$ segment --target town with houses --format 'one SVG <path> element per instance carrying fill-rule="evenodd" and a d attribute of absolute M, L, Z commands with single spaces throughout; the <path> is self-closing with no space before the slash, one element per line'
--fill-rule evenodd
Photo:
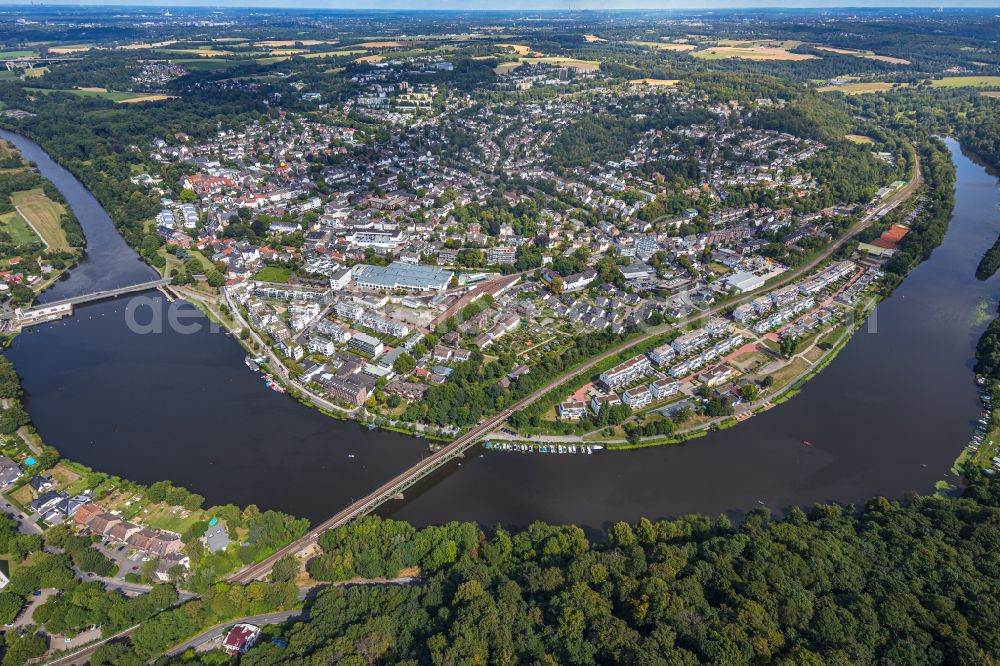
<path fill-rule="evenodd" d="M 999 61 L 986 10 L 743 9 L 731 12 L 383 11 L 264 7 L 49 7 L 33 3 L 5 14 L 0 90 L 0 317 L 0 656 L 4 664 L 439 663 L 558 663 L 763 661 L 985 661 L 988 606 L 940 602 L 984 579 L 982 558 L 948 556 L 975 549 L 994 502 L 1000 428 L 1000 318 L 987 325 L 990 281 L 1000 265 L 1000 242 L 977 206 L 992 195 L 976 174 L 995 161 Z M 784 557 L 794 541 L 820 541 L 868 582 L 865 600 L 815 581 L 741 589 L 739 572 L 762 565 L 787 583 L 803 557 L 829 568 L 821 551 Z M 872 638 L 847 626 L 831 642 L 787 609 L 862 615 L 884 625 L 900 614 L 886 579 L 913 581 L 909 615 L 937 618 Z M 947 473 L 939 465 L 952 432 L 967 432 L 973 391 L 981 404 L 973 438 Z M 829 374 L 852 387 L 839 403 L 809 383 L 833 363 L 879 370 Z M 915 417 L 913 371 L 955 390 Z M 645 600 L 650 589 L 702 614 L 700 628 Z M 662 553 L 703 543 L 735 554 L 715 563 L 712 547 L 663 568 Z M 939 585 L 920 579 L 929 557 L 957 572 Z M 919 543 L 898 525 L 952 526 Z M 790 400 L 803 402 L 774 437 L 775 408 Z M 940 362 L 926 364 L 927 339 L 941 336 Z M 913 327 L 944 300 L 951 316 Z M 608 564 L 625 555 L 635 560 L 625 574 Z M 857 338 L 879 320 L 889 334 Z M 514 640 L 492 626 L 520 627 Z"/>
<path fill-rule="evenodd" d="M 132 181 L 161 195 L 163 208 L 153 224 L 165 251 L 181 262 L 196 253 L 216 267 L 223 297 L 270 350 L 255 349 L 247 361 L 280 388 L 265 363 L 277 360 L 294 386 L 357 414 L 358 409 L 399 420 L 405 404 L 418 402 L 475 354 L 511 362 L 504 388 L 532 369 L 532 360 L 589 332 L 627 333 L 649 326 L 693 317 L 742 294 L 760 291 L 878 206 L 904 182 L 886 183 L 870 202 L 841 202 L 807 211 L 797 204 L 823 195 L 822 187 L 804 166 L 826 147 L 817 141 L 752 125 L 755 108 L 781 107 L 782 100 L 760 99 L 755 106 L 704 103 L 691 93 L 644 84 L 602 87 L 592 71 L 536 66 L 502 78 L 501 86 L 551 85 L 588 80 L 587 96 L 558 96 L 506 113 L 470 94 L 419 84 L 421 71 L 437 71 L 448 63 L 384 61 L 356 80 L 363 92 L 341 111 L 310 97 L 317 110 L 301 115 L 278 110 L 268 119 L 220 130 L 212 141 L 197 142 L 180 132 L 132 150 L 148 152 L 149 161 L 183 177 L 166 183 L 162 171 L 139 174 Z M 702 385 L 738 404 L 742 385 L 791 362 L 776 353 L 781 337 L 803 338 L 841 325 L 906 230 L 905 225 L 794 282 L 745 302 L 664 344 L 606 371 L 555 409 L 551 418 L 574 420 L 620 402 L 635 412 L 676 402 L 686 405 Z M 665 124 L 640 133 L 624 159 L 574 164 L 561 135 L 571 132 L 582 114 L 613 112 L 648 122 L 653 113 Z M 769 191 L 781 206 L 731 205 L 733 192 L 750 187 Z M 374 129 L 388 122 L 400 129 L 386 140 Z"/>

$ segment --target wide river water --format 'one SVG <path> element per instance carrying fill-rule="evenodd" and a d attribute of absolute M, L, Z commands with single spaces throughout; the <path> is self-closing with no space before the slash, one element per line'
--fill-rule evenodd
<path fill-rule="evenodd" d="M 979 409 L 971 370 L 975 343 L 994 310 L 997 279 L 979 283 L 973 275 L 976 262 L 1000 231 L 1000 192 L 995 179 L 948 141 L 958 170 L 955 214 L 942 245 L 912 273 L 828 367 L 789 402 L 733 428 L 678 446 L 591 455 L 523 455 L 475 451 L 381 512 L 419 525 L 464 520 L 522 526 L 538 519 L 599 529 L 614 520 L 669 517 L 694 512 L 739 514 L 762 503 L 776 510 L 820 501 L 859 502 L 877 494 L 900 498 L 907 491 L 930 492 L 938 479 L 950 479 L 949 467 L 971 434 Z M 255 504 L 321 520 L 426 454 L 424 441 L 339 422 L 266 389 L 244 365 L 241 347 L 186 304 L 179 306 L 202 330 L 187 335 L 166 327 L 162 333 L 138 334 L 129 329 L 126 307 L 137 299 L 166 313 L 169 304 L 159 296 L 147 294 L 80 307 L 73 317 L 30 329 L 7 352 L 23 378 L 29 411 L 42 437 L 68 457 L 98 469 L 146 483 L 165 478 L 205 496 L 209 503 Z M 60 188 L 80 218 L 89 241 L 88 258 L 46 298 L 62 297 L 98 286 L 136 283 L 152 276 L 114 231 L 110 220 L 84 188 L 29 140 L 2 131 Z"/>

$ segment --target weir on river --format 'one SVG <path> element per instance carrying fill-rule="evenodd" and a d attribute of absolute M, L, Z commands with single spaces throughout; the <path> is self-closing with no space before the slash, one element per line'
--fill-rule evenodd
<path fill-rule="evenodd" d="M 838 357 L 791 401 L 735 427 L 681 445 L 588 456 L 522 456 L 473 450 L 381 508 L 381 513 L 423 524 L 465 520 L 521 526 L 537 520 L 599 528 L 610 521 L 668 517 L 688 513 L 742 512 L 763 503 L 774 509 L 829 500 L 854 503 L 878 494 L 896 498 L 911 490 L 930 492 L 968 440 L 979 411 L 971 368 L 975 342 L 992 312 L 998 279 L 978 283 L 973 274 L 975 264 L 1000 231 L 1000 194 L 996 181 L 949 142 L 958 168 L 956 213 L 943 243 L 877 310 L 877 333 L 859 332 Z M 123 314 L 130 297 L 79 307 L 72 317 L 33 328 L 15 340 L 8 354 L 25 381 L 28 409 L 42 437 L 68 457 L 98 469 L 146 483 L 165 478 L 205 496 L 208 504 L 230 502 L 284 510 L 319 522 L 426 456 L 424 441 L 337 421 L 264 388 L 243 364 L 243 349 L 185 303 L 170 304 L 156 295 L 159 306 L 186 309 L 203 325 L 196 331 L 138 335 L 130 331 Z M 121 240 L 106 215 L 84 216 L 77 212 L 88 238 L 88 257 L 59 288 L 58 298 L 138 272 L 148 281 L 151 272 Z M 25 139 L 0 133 L 18 145 L 59 188 L 74 207 L 90 205 L 84 188 Z"/>

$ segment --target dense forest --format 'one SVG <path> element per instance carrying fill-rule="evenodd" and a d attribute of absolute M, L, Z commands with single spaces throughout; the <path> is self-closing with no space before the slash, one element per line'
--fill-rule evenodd
<path fill-rule="evenodd" d="M 976 479 L 961 498 L 912 496 L 902 503 L 876 497 L 863 507 L 818 505 L 807 511 L 794 508 L 782 519 L 773 518 L 766 509 L 753 509 L 737 527 L 725 516 L 614 524 L 600 541 L 590 541 L 579 527 L 536 524 L 515 533 L 499 528 L 485 533 L 473 524 L 453 524 L 419 530 L 403 523 L 366 518 L 322 536 L 323 554 L 311 563 L 313 576 L 327 580 L 397 575 L 409 567 L 419 567 L 421 583 L 408 586 L 361 586 L 325 589 L 310 608 L 310 620 L 276 631 L 283 643 L 264 642 L 241 659 L 242 664 L 490 663 L 495 664 L 822 664 L 988 664 L 1000 659 L 996 630 L 1000 563 L 1000 485 L 990 479 Z M 215 655 L 188 655 L 176 663 L 219 663 Z"/>
<path fill-rule="evenodd" d="M 619 160 L 627 157 L 629 149 L 645 131 L 652 129 L 663 130 L 706 121 L 712 116 L 705 109 L 693 109 L 689 111 L 670 109 L 669 101 L 664 97 L 657 103 L 655 99 L 648 102 L 654 109 L 657 105 L 665 109 L 658 113 L 640 118 L 630 117 L 620 113 L 613 115 L 586 115 L 561 133 L 550 150 L 550 163 L 557 167 L 587 166 L 593 162 L 601 163 L 611 160 Z"/>

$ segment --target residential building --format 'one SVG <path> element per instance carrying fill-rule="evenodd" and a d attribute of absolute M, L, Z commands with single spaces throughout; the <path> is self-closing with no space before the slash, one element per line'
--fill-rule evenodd
<path fill-rule="evenodd" d="M 364 403 L 367 398 L 367 390 L 365 386 L 352 380 L 335 377 L 329 377 L 322 380 L 323 387 L 334 397 L 338 400 L 355 406 L 359 406 Z"/>
<path fill-rule="evenodd" d="M 643 355 L 639 355 L 612 368 L 602 373 L 599 378 L 601 383 L 608 391 L 631 383 L 643 376 L 651 368 L 649 359 Z"/>
<path fill-rule="evenodd" d="M 649 388 L 645 386 L 640 386 L 625 391 L 622 395 L 622 401 L 634 410 L 642 407 L 652 402 L 653 396 Z"/>
<path fill-rule="evenodd" d="M 260 635 L 260 628 L 252 624 L 246 623 L 241 623 L 234 626 L 226 635 L 223 641 L 222 647 L 225 652 L 232 656 L 240 655 L 245 653 L 255 645 Z"/>
<path fill-rule="evenodd" d="M 513 265 L 516 260 L 516 249 L 508 246 L 497 246 L 486 249 L 487 263 L 491 265 Z"/>
<path fill-rule="evenodd" d="M 616 393 L 611 393 L 604 396 L 594 396 L 591 400 L 590 405 L 591 409 L 595 414 L 599 413 L 602 407 L 623 404 L 621 399 Z"/>
<path fill-rule="evenodd" d="M 560 419 L 577 420 L 586 415 L 587 411 L 586 403 L 582 401 L 571 400 L 563 402 L 558 405 L 558 412 Z"/>
<path fill-rule="evenodd" d="M 382 342 L 373 336 L 363 333 L 355 333 L 348 342 L 349 347 L 359 351 L 373 358 L 378 356 L 384 351 L 384 346 Z"/>
<path fill-rule="evenodd" d="M 19 464 L 10 458 L 5 456 L 0 456 L 0 488 L 4 487 L 13 483 L 23 476 L 23 472 Z"/>
<path fill-rule="evenodd" d="M 670 362 L 676 355 L 676 353 L 672 345 L 668 343 L 660 346 L 649 352 L 648 355 L 651 361 L 659 367 L 663 366 Z"/>
<path fill-rule="evenodd" d="M 666 398 L 680 391 L 678 382 L 668 379 L 662 379 L 654 382 L 649 385 L 649 388 L 654 398 L 658 400 Z"/>

